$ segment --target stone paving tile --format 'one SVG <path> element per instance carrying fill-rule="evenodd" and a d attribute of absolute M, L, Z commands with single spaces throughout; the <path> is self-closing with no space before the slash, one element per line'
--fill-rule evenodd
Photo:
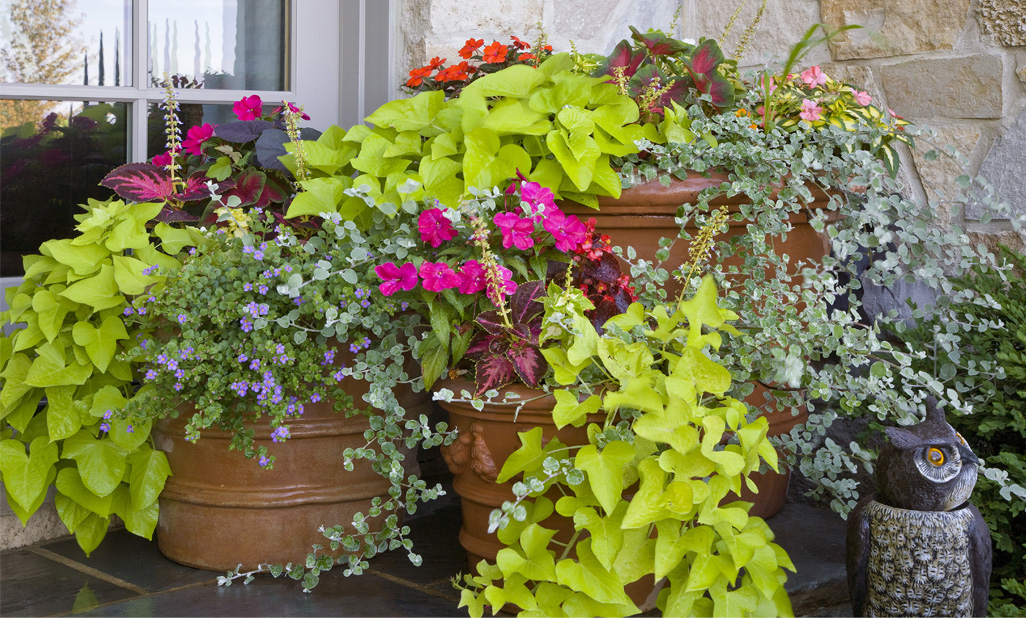
<path fill-rule="evenodd" d="M 462 614 L 455 601 L 412 588 L 369 574 L 354 578 L 345 578 L 339 570 L 322 574 L 320 584 L 309 594 L 304 594 L 300 586 L 292 580 L 261 578 L 246 586 L 236 584 L 229 587 L 200 586 L 161 593 L 103 606 L 75 616 L 184 616 L 426 616 L 458 616 Z"/>
<path fill-rule="evenodd" d="M 168 560 L 161 554 L 155 541 L 150 541 L 122 529 L 110 532 L 97 548 L 87 558 L 73 538 L 43 545 L 43 549 L 98 570 L 140 587 L 148 592 L 166 590 L 192 584 L 203 583 L 214 584 L 218 573 L 187 567 Z"/>
<path fill-rule="evenodd" d="M 429 515 L 421 516 L 419 512 L 408 523 L 412 529 L 409 537 L 413 542 L 413 552 L 422 556 L 422 565 L 418 567 L 411 563 L 406 552 L 402 550 L 388 552 L 369 561 L 371 572 L 378 574 L 385 573 L 421 585 L 441 584 L 441 588 L 455 592 L 449 583 L 450 579 L 460 573 L 468 572 L 466 553 L 458 542 L 457 537 L 461 522 L 459 500 L 452 500 L 448 503 Z"/>
<path fill-rule="evenodd" d="M 41 556 L 28 549 L 17 549 L 4 552 L 0 564 L 0 591 L 0 616 L 42 616 L 69 612 L 76 609 L 84 609 L 138 595 L 133 591 Z"/>

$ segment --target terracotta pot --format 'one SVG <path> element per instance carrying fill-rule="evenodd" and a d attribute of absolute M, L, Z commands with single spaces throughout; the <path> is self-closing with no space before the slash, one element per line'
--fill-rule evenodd
<path fill-rule="evenodd" d="M 368 460 L 356 460 L 352 471 L 344 470 L 342 453 L 345 448 L 361 448 L 367 443 L 362 434 L 370 427 L 367 417 L 359 414 L 349 418 L 333 411 L 331 400 L 305 405 L 305 414 L 289 422 L 290 439 L 282 443 L 272 443 L 267 421 L 253 423 L 255 446 L 264 445 L 277 457 L 273 470 L 261 470 L 256 461 L 228 448 L 233 434 L 205 429 L 197 443 L 186 442 L 184 427 L 194 408 L 184 405 L 178 418 L 158 420 L 153 431 L 157 448 L 166 452 L 172 472 L 159 499 L 158 547 L 167 558 L 187 566 L 216 571 L 233 570 L 240 562 L 245 570 L 264 564 L 304 563 L 313 544 L 328 545 L 318 528 L 340 524 L 350 531 L 353 514 L 368 511 L 375 496 L 387 501 L 390 482 L 373 471 Z M 430 395 L 402 387 L 395 394 L 412 418 L 431 411 Z M 360 408 L 368 387 L 367 382 L 352 380 L 346 389 Z M 406 474 L 418 473 L 416 450 L 406 453 Z"/>
<path fill-rule="evenodd" d="M 656 179 L 624 190 L 620 198 L 600 197 L 598 211 L 570 201 L 561 202 L 560 206 L 568 214 L 573 214 L 584 220 L 594 216 L 597 230 L 610 236 L 614 246 L 633 246 L 639 258 L 654 261 L 661 237 L 678 238 L 681 229 L 675 220 L 678 208 L 685 203 L 697 203 L 699 194 L 702 190 L 728 182 L 728 174 L 714 171 L 708 179 L 697 172 L 689 172 L 686 180 L 673 179 L 669 186 L 664 186 Z M 811 211 L 825 207 L 830 198 L 817 187 L 810 185 L 814 201 L 806 205 L 806 211 L 790 214 L 787 219 L 793 228 L 787 235 L 786 240 L 776 239 L 774 246 L 778 254 L 787 253 L 793 265 L 800 260 L 818 260 L 829 254 L 830 244 L 827 237 L 815 231 L 809 224 Z M 674 244 L 668 258 L 662 265 L 670 272 L 688 261 L 690 242 L 681 239 Z M 721 196 L 709 201 L 712 207 L 727 205 L 730 213 L 740 212 L 740 206 L 749 201 L 743 194 L 728 198 Z M 736 235 L 749 233 L 747 227 L 752 221 L 736 221 L 732 218 L 729 222 L 729 230 L 714 237 L 718 241 L 726 241 Z M 726 266 L 742 264 L 737 255 L 721 262 Z M 690 220 L 684 229 L 694 237 L 699 230 Z M 672 294 L 679 290 L 679 285 L 672 279 L 665 288 Z"/>

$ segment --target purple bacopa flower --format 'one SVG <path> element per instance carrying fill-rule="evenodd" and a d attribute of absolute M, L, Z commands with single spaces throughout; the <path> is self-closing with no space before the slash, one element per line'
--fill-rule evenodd
<path fill-rule="evenodd" d="M 176 382 L 174 385 L 174 390 L 179 391 L 181 391 L 183 387 L 183 386 L 180 382 Z"/>
<path fill-rule="evenodd" d="M 101 432 L 109 432 L 110 430 L 110 424 L 106 422 L 104 422 L 100 424 L 99 428 Z"/>
<path fill-rule="evenodd" d="M 259 359 L 253 359 L 250 363 L 249 367 L 251 370 L 255 370 L 259 369 L 260 365 L 260 363 Z"/>
<path fill-rule="evenodd" d="M 152 265 L 142 270 L 142 274 L 147 276 L 152 274 L 158 270 L 159 269 L 159 265 Z"/>
<path fill-rule="evenodd" d="M 269 290 L 268 286 L 264 285 L 260 285 L 258 289 L 259 293 L 263 295 L 266 295 Z"/>
<path fill-rule="evenodd" d="M 157 358 L 157 363 L 161 365 L 165 365 L 168 361 L 169 360 L 167 355 L 165 354 L 160 354 Z"/>
<path fill-rule="evenodd" d="M 176 378 L 180 380 L 184 378 L 184 370 L 182 369 L 178 369 L 174 374 Z"/>
<path fill-rule="evenodd" d="M 152 381 L 157 379 L 158 375 L 157 371 L 153 369 L 149 369 L 145 375 L 145 379 L 149 381 Z"/>
<path fill-rule="evenodd" d="M 264 467 L 268 466 L 270 464 L 270 460 L 269 458 L 265 456 L 260 456 L 259 461 L 258 460 L 259 466 Z"/>
<path fill-rule="evenodd" d="M 187 316 L 184 314 L 177 314 L 177 319 L 180 324 L 184 324 L 187 320 Z"/>
<path fill-rule="evenodd" d="M 243 317 L 240 321 L 241 330 L 244 332 L 249 332 L 253 330 L 253 323 L 248 320 L 247 318 Z"/>
<path fill-rule="evenodd" d="M 167 369 L 170 371 L 175 371 L 178 367 L 178 363 L 175 359 L 170 359 L 167 363 Z"/>
<path fill-rule="evenodd" d="M 286 264 L 281 267 L 281 271 L 288 273 L 292 272 L 292 268 L 290 265 Z"/>
<path fill-rule="evenodd" d="M 243 287 L 244 291 L 251 291 L 253 290 L 253 286 L 250 282 L 246 282 Z"/>
<path fill-rule="evenodd" d="M 264 257 L 264 253 L 261 251 L 256 251 L 253 253 L 253 257 L 255 260 L 262 261 Z"/>
<path fill-rule="evenodd" d="M 144 315 L 147 313 L 147 309 L 145 307 L 141 307 L 137 310 L 139 315 Z"/>
<path fill-rule="evenodd" d="M 126 307 L 123 312 L 123 315 L 128 316 L 133 315 L 135 310 L 131 307 Z"/>
<path fill-rule="evenodd" d="M 248 356 L 243 353 L 238 356 L 238 360 L 240 363 L 244 363 L 248 361 Z"/>
<path fill-rule="evenodd" d="M 324 352 L 324 360 L 321 365 L 326 365 L 331 364 L 334 360 L 335 354 L 335 350 L 331 350 Z"/>
<path fill-rule="evenodd" d="M 311 395 L 310 400 L 313 403 L 317 403 L 321 401 L 321 397 L 320 394 L 315 392 Z"/>
<path fill-rule="evenodd" d="M 276 350 L 277 354 L 284 354 L 285 352 L 285 348 L 284 344 L 278 343 L 276 346 Z"/>
<path fill-rule="evenodd" d="M 129 433 L 134 433 L 134 429 L 132 425 L 128 425 L 126 428 L 126 432 Z"/>
<path fill-rule="evenodd" d="M 272 432 L 271 436 L 274 443 L 286 441 L 290 437 L 288 428 L 285 426 L 280 426 Z"/>

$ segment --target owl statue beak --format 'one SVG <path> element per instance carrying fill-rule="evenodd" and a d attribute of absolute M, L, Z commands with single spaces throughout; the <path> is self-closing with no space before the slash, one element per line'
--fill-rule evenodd
<path fill-rule="evenodd" d="M 967 462 L 975 464 L 980 466 L 980 459 L 966 446 L 962 444 L 958 444 L 957 447 L 961 458 L 963 462 Z"/>

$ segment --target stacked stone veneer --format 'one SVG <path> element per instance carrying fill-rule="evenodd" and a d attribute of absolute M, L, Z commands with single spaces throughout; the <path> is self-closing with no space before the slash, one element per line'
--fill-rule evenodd
<path fill-rule="evenodd" d="M 956 178 L 963 173 L 984 175 L 1016 212 L 1026 215 L 1026 0 L 769 0 L 759 27 L 740 64 L 755 67 L 774 57 L 783 57 L 810 26 L 821 21 L 832 28 L 859 24 L 863 29 L 850 30 L 812 51 L 803 65 L 820 64 L 828 74 L 870 92 L 877 104 L 937 132 L 931 143 L 921 142 L 916 151 L 904 152 L 902 178 L 911 194 L 934 200 L 937 226 L 959 225 L 993 248 L 998 241 L 1022 248 L 1024 243 L 1007 222 L 980 223 L 981 208 L 970 208 L 953 220 L 943 199 L 957 194 Z M 556 50 L 569 50 L 572 40 L 580 51 L 610 51 L 619 40 L 629 37 L 628 25 L 669 29 L 676 11 L 681 13 L 673 35 L 694 39 L 704 36 L 719 38 L 729 55 L 762 2 L 749 0 L 726 38 L 720 36 L 740 0 L 524 0 L 504 3 L 487 0 L 400 0 L 400 76 L 436 56 L 458 62 L 457 51 L 469 37 L 507 41 L 510 34 L 531 41 L 543 30 Z M 939 150 L 951 143 L 966 158 L 965 165 L 946 155 L 929 162 L 923 154 L 933 146 Z"/>

